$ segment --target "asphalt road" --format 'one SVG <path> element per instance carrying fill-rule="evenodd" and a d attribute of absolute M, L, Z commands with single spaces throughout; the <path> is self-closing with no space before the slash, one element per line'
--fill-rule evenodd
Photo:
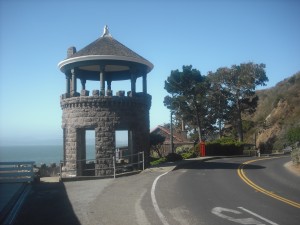
<path fill-rule="evenodd" d="M 51 184 L 39 184 L 34 187 L 16 220 L 16 224 L 52 224 L 111 225 L 125 224 L 154 225 L 190 225 L 200 224 L 205 225 L 247 224 L 296 225 L 300 220 L 300 178 L 286 170 L 283 165 L 291 159 L 289 157 L 277 158 L 252 162 L 248 164 L 241 164 L 254 158 L 247 158 L 227 158 L 215 160 L 203 161 L 196 159 L 182 164 L 175 169 L 172 164 L 161 167 L 149 169 L 137 175 L 108 180 L 86 181 Z"/>
<path fill-rule="evenodd" d="M 292 174 L 283 166 L 291 158 L 285 157 L 283 158 L 274 158 L 266 160 L 256 161 L 243 167 L 243 173 L 248 180 L 248 184 L 239 176 L 238 171 L 241 163 L 249 160 L 249 158 L 228 158 L 203 162 L 199 161 L 195 161 L 180 167 L 173 171 L 161 177 L 156 187 L 156 196 L 161 213 L 167 220 L 162 219 L 163 224 L 210 224 L 214 225 L 235 224 L 279 224 L 294 225 L 299 224 L 300 218 L 300 178 Z"/>

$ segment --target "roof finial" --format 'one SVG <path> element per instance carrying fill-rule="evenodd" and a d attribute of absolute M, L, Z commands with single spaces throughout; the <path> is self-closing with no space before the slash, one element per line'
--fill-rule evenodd
<path fill-rule="evenodd" d="M 109 32 L 109 29 L 107 25 L 105 25 L 103 30 L 103 34 L 102 37 L 107 36 L 111 36 Z"/>

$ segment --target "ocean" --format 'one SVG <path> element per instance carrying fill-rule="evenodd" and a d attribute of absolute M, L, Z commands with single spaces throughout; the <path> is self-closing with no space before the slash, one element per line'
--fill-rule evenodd
<path fill-rule="evenodd" d="M 56 163 L 58 165 L 61 159 L 62 161 L 63 159 L 63 146 L 61 145 L 35 145 L 31 146 L 0 146 L 0 162 L 24 161 L 34 161 L 37 166 L 38 166 L 43 163 L 47 164 L 48 165 L 52 163 Z M 95 157 L 95 147 L 92 145 L 87 145 L 87 159 L 94 159 Z"/>

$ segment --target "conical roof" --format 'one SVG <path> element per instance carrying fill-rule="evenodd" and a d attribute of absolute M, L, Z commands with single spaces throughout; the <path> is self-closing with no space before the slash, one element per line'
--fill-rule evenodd
<path fill-rule="evenodd" d="M 93 55 L 106 56 L 104 55 L 119 56 L 135 58 L 141 60 L 147 60 L 116 40 L 110 35 L 105 35 L 96 40 L 79 51 L 74 54 L 70 57 L 68 58 L 73 58 L 83 56 Z"/>
<path fill-rule="evenodd" d="M 58 64 L 59 68 L 63 71 L 65 70 L 65 67 L 70 67 L 70 64 L 79 63 L 86 65 L 90 65 L 94 63 L 99 64 L 99 61 L 110 61 L 121 62 L 122 66 L 125 62 L 139 64 L 145 67 L 147 72 L 150 72 L 153 68 L 153 64 L 121 43 L 113 38 L 109 32 L 107 26 L 105 26 L 104 31 L 102 36 L 77 52 L 68 56 L 68 58 L 62 61 Z"/>

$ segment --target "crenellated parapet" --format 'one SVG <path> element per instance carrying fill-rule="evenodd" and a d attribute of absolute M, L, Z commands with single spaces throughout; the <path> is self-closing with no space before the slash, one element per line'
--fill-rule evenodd
<path fill-rule="evenodd" d="M 134 97 L 128 96 L 83 96 L 67 98 L 61 98 L 60 102 L 62 110 L 69 108 L 87 108 L 89 109 L 94 108 L 113 107 L 121 109 L 124 108 L 131 107 L 135 108 L 144 107 L 149 110 L 151 106 L 151 95 L 142 93 L 137 93 Z"/>

